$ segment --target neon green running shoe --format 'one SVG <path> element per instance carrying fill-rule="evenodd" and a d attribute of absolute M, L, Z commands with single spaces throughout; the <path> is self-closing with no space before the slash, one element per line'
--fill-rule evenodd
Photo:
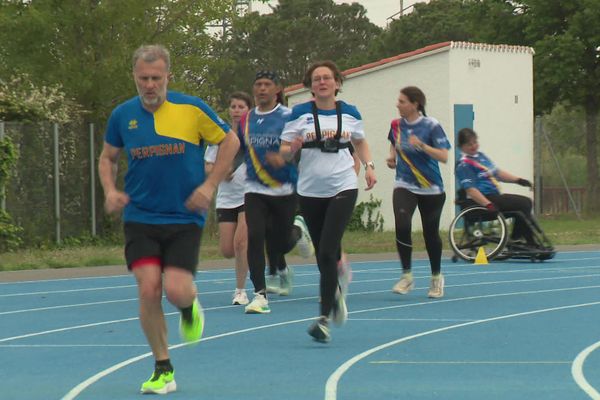
<path fill-rule="evenodd" d="M 143 383 L 140 391 L 144 394 L 165 394 L 176 391 L 176 383 L 174 379 L 174 371 L 166 372 L 168 371 L 155 370 L 150 379 Z"/>
<path fill-rule="evenodd" d="M 180 335 L 183 341 L 190 343 L 199 341 L 202 336 L 203 331 L 204 327 L 204 315 L 203 310 L 200 304 L 196 298 L 193 303 L 192 314 L 192 321 L 190 322 L 187 321 L 180 316 Z"/>

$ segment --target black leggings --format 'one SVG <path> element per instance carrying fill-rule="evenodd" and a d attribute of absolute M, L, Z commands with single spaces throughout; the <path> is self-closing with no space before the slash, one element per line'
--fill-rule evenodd
<path fill-rule="evenodd" d="M 536 243 L 529 225 L 523 218 L 528 219 L 535 227 L 535 222 L 532 222 L 531 216 L 532 210 L 532 203 L 531 199 L 525 196 L 510 194 L 499 194 L 495 195 L 485 195 L 500 211 L 504 213 L 514 211 L 522 213 L 515 216 L 513 230 L 511 235 L 511 239 L 516 240 L 516 239 L 525 238 L 528 244 L 533 245 Z"/>
<path fill-rule="evenodd" d="M 248 231 L 248 249 L 247 254 L 250 276 L 254 286 L 254 293 L 262 292 L 266 295 L 265 268 L 265 245 L 267 241 L 270 263 L 277 263 L 276 267 L 282 269 L 286 267 L 284 255 L 293 249 L 298 238 L 292 234 L 293 221 L 297 205 L 297 198 L 295 194 L 284 196 L 273 196 L 255 193 L 245 193 L 245 214 Z"/>
<path fill-rule="evenodd" d="M 439 227 L 442 210 L 446 197 L 445 193 L 430 195 L 419 195 L 402 188 L 396 188 L 393 193 L 393 204 L 395 219 L 396 241 L 396 246 L 401 260 L 403 271 L 407 272 L 411 270 L 412 248 L 412 240 L 411 236 L 412 228 L 412 217 L 417 206 L 420 212 L 424 239 L 430 262 L 432 275 L 438 275 L 441 271 L 441 265 L 442 243 L 439 233 Z"/>
<path fill-rule="evenodd" d="M 344 231 L 351 218 L 358 194 L 357 188 L 341 192 L 334 196 L 328 198 L 300 197 L 300 206 L 301 212 L 305 219 L 315 250 L 318 267 L 320 272 L 321 316 L 329 316 L 335 300 L 335 295 L 338 284 L 337 262 L 341 252 L 341 243 Z"/>

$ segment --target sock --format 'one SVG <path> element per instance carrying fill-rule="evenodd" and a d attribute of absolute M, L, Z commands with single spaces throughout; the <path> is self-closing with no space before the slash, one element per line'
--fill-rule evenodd
<path fill-rule="evenodd" d="M 193 319 L 192 311 L 193 309 L 193 304 L 188 307 L 180 309 L 182 317 L 185 321 L 191 323 Z"/>
<path fill-rule="evenodd" d="M 403 270 L 402 278 L 403 277 L 404 277 L 408 279 L 413 279 L 413 275 L 411 270 Z"/>
<path fill-rule="evenodd" d="M 167 372 L 171 372 L 173 371 L 173 367 L 170 361 L 170 359 L 167 359 L 163 360 L 156 360 L 155 363 L 155 370 Z"/>

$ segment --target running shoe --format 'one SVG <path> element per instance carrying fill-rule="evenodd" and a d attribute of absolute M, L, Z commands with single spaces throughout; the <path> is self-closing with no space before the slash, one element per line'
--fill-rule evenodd
<path fill-rule="evenodd" d="M 266 314 L 271 312 L 268 302 L 267 298 L 261 293 L 255 293 L 253 300 L 245 308 L 245 314 Z"/>
<path fill-rule="evenodd" d="M 276 275 L 268 275 L 266 278 L 266 289 L 267 293 L 278 294 L 280 293 L 280 278 Z"/>
<path fill-rule="evenodd" d="M 313 340 L 323 343 L 328 343 L 331 339 L 330 333 L 329 331 L 328 322 L 326 317 L 322 316 L 313 323 L 308 329 L 308 334 L 313 337 Z"/>
<path fill-rule="evenodd" d="M 289 266 L 284 270 L 279 272 L 280 285 L 279 286 L 279 296 L 287 296 L 291 294 L 293 286 L 293 270 Z"/>
<path fill-rule="evenodd" d="M 336 296 L 332 311 L 332 319 L 333 323 L 337 326 L 341 326 L 347 321 L 348 313 L 347 306 L 345 300 L 345 294 L 339 288 L 336 292 Z"/>
<path fill-rule="evenodd" d="M 301 234 L 299 239 L 296 244 L 297 249 L 298 247 L 298 252 L 301 257 L 306 258 L 310 257 L 314 255 L 314 247 L 307 227 L 305 221 L 303 217 L 297 214 L 294 221 L 294 225 L 300 229 Z"/>
<path fill-rule="evenodd" d="M 185 320 L 181 315 L 180 318 L 180 335 L 183 341 L 190 343 L 198 341 L 202 336 L 203 331 L 204 327 L 204 315 L 203 310 L 200 304 L 197 299 L 195 299 L 192 306 L 192 320 L 190 321 Z"/>
<path fill-rule="evenodd" d="M 428 297 L 431 298 L 440 298 L 444 296 L 444 278 L 442 274 L 440 273 L 439 275 L 433 276 L 431 278 L 430 284 L 430 288 L 428 292 Z"/>
<path fill-rule="evenodd" d="M 403 273 L 402 277 L 401 278 L 393 287 L 393 292 L 395 293 L 402 294 L 404 295 L 409 293 L 414 287 L 414 282 L 413 278 L 412 273 Z"/>
<path fill-rule="evenodd" d="M 174 371 L 163 371 L 156 369 L 150 378 L 150 379 L 143 383 L 141 387 L 140 392 L 144 394 L 165 394 L 176 391 L 176 383 L 174 379 Z"/>
<path fill-rule="evenodd" d="M 347 295 L 349 285 L 352 280 L 352 269 L 350 264 L 347 259 L 347 255 L 344 253 L 342 253 L 341 258 L 338 262 L 337 266 L 338 274 L 338 282 L 341 289 L 344 295 Z"/>
<path fill-rule="evenodd" d="M 246 305 L 250 302 L 248 298 L 245 290 L 241 289 L 236 289 L 233 296 L 232 304 L 235 305 Z"/>

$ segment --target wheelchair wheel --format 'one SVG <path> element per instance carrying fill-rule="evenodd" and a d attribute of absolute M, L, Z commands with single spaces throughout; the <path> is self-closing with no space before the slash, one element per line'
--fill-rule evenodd
<path fill-rule="evenodd" d="M 450 226 L 449 231 L 449 242 L 455 255 L 467 261 L 474 261 L 480 248 L 483 248 L 488 260 L 491 260 L 502 252 L 508 240 L 508 232 L 507 223 L 504 217 L 499 213 L 490 213 L 485 207 L 477 206 L 464 209 L 455 217 Z"/>

